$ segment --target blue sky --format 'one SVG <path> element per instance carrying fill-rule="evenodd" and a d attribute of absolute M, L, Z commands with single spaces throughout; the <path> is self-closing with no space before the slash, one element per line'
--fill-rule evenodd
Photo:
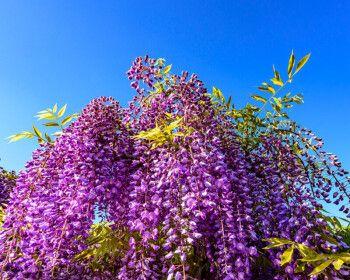
<path fill-rule="evenodd" d="M 271 76 L 271 64 L 284 71 L 291 48 L 300 56 L 312 51 L 312 58 L 295 82 L 297 90 L 305 95 L 305 104 L 295 109 L 292 114 L 301 124 L 316 131 L 326 142 L 326 149 L 339 155 L 346 168 L 350 170 L 350 118 L 349 114 L 350 96 L 350 1 L 150 1 L 1 1 L 0 9 L 0 164 L 7 168 L 19 170 L 30 157 L 36 143 L 26 141 L 8 144 L 5 139 L 9 135 L 30 127 L 35 120 L 33 114 L 57 102 L 61 104 L 68 103 L 70 112 L 78 111 L 94 97 L 104 95 L 113 96 L 125 104 L 133 94 L 125 74 L 131 62 L 136 56 L 148 54 L 154 57 L 163 57 L 179 71 L 183 69 L 198 73 L 208 87 L 217 86 L 239 104 L 244 104 L 255 90 L 256 85 Z"/>

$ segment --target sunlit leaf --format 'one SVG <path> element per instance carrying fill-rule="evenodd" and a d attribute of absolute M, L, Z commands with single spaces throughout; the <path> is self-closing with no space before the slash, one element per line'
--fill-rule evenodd
<path fill-rule="evenodd" d="M 317 275 L 321 273 L 328 267 L 332 264 L 333 260 L 328 260 L 324 262 L 315 268 L 314 269 L 310 274 L 310 276 Z"/>
<path fill-rule="evenodd" d="M 344 263 L 345 262 L 341 259 L 338 259 L 334 261 L 333 264 L 334 268 L 339 271 L 342 267 L 342 266 Z"/>
<path fill-rule="evenodd" d="M 71 121 L 74 117 L 74 115 L 70 115 L 66 117 L 62 120 L 61 124 L 64 125 L 65 125 Z"/>
<path fill-rule="evenodd" d="M 278 98 L 274 97 L 273 99 L 276 105 L 279 109 L 282 109 L 283 105 L 280 98 Z"/>
<path fill-rule="evenodd" d="M 58 107 L 57 102 L 53 107 L 52 112 L 55 113 L 57 112 Z"/>
<path fill-rule="evenodd" d="M 56 117 L 53 113 L 53 112 L 46 110 L 45 111 L 37 112 L 39 113 L 35 116 L 39 119 L 38 120 L 46 119 L 47 120 L 55 120 L 56 118 Z"/>
<path fill-rule="evenodd" d="M 42 139 L 42 134 L 38 128 L 37 127 L 33 125 L 33 130 L 34 132 L 37 136 L 38 137 L 41 139 Z"/>
<path fill-rule="evenodd" d="M 295 273 L 299 273 L 304 272 L 306 268 L 306 264 L 304 263 L 298 263 L 298 264 L 295 270 Z"/>
<path fill-rule="evenodd" d="M 51 127 L 55 126 L 59 126 L 59 124 L 55 122 L 47 122 L 49 123 L 44 123 L 45 126 Z"/>
<path fill-rule="evenodd" d="M 46 133 L 45 134 L 45 139 L 50 143 L 52 143 L 53 142 L 50 136 Z"/>
<path fill-rule="evenodd" d="M 232 97 L 230 95 L 226 104 L 226 108 L 227 106 L 228 110 L 231 106 Z"/>
<path fill-rule="evenodd" d="M 259 101 L 263 103 L 266 103 L 267 101 L 267 99 L 258 95 L 254 95 L 251 97 L 255 100 Z"/>
<path fill-rule="evenodd" d="M 301 59 L 297 64 L 296 69 L 294 73 L 294 74 L 298 73 L 307 62 L 309 59 L 311 55 L 311 53 L 308 54 Z"/>
<path fill-rule="evenodd" d="M 281 266 L 285 265 L 286 264 L 291 262 L 293 255 L 294 249 L 294 245 L 293 245 L 286 250 L 284 252 L 281 256 Z"/>
<path fill-rule="evenodd" d="M 158 66 L 163 66 L 165 62 L 165 59 L 163 58 L 158 58 L 156 61 L 155 65 Z"/>
<path fill-rule="evenodd" d="M 15 142 L 19 140 L 27 138 L 28 139 L 30 139 L 34 137 L 34 134 L 31 132 L 27 131 L 23 131 L 23 132 L 9 136 L 7 139 L 9 139 L 10 144 L 11 142 Z"/>
<path fill-rule="evenodd" d="M 293 51 L 292 52 L 289 59 L 287 71 L 289 77 L 291 77 L 291 75 L 295 62 L 295 57 Z"/>
<path fill-rule="evenodd" d="M 67 106 L 67 104 L 65 104 L 59 111 L 57 115 L 58 117 L 59 118 L 63 116 L 66 110 Z"/>
<path fill-rule="evenodd" d="M 303 257 L 311 256 L 309 257 L 318 256 L 317 252 L 303 244 L 297 244 L 297 247 Z"/>
<path fill-rule="evenodd" d="M 271 243 L 271 244 L 263 249 L 267 250 L 273 248 L 280 247 L 286 245 L 294 244 L 295 243 L 287 239 L 279 238 L 270 238 L 270 239 L 263 240 Z"/>
<path fill-rule="evenodd" d="M 170 71 L 172 67 L 172 65 L 169 65 L 165 67 L 163 72 L 164 74 L 168 74 Z"/>
<path fill-rule="evenodd" d="M 215 87 L 213 87 L 213 96 L 218 99 L 223 101 L 225 99 L 220 89 L 219 89 Z"/>
<path fill-rule="evenodd" d="M 283 86 L 284 85 L 282 81 L 277 79 L 278 78 L 272 78 L 271 81 L 272 83 L 278 86 Z"/>

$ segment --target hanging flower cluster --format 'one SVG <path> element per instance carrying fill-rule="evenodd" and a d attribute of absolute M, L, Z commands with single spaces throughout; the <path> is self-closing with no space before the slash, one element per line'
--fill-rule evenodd
<path fill-rule="evenodd" d="M 320 199 L 340 205 L 345 214 L 348 210 L 348 179 L 336 158 L 321 151 L 322 142 L 308 131 L 300 129 L 293 123 L 281 121 L 283 104 L 291 100 L 278 100 L 276 109 L 281 116 L 262 120 L 251 105 L 240 111 L 231 107 L 230 102 L 226 102 L 218 88 L 211 95 L 196 75 L 189 75 L 186 71 L 179 75 L 170 74 L 170 66 L 164 66 L 164 60 L 138 57 L 127 74 L 137 94 L 126 108 L 121 108 L 113 98 L 101 98 L 93 100 L 55 142 L 42 144 L 19 177 L 10 200 L 0 240 L 0 269 L 4 279 L 216 279 L 308 279 L 312 267 L 301 268 L 296 258 L 289 257 L 277 246 L 271 246 L 272 250 L 264 250 L 270 240 L 277 237 L 303 244 L 315 250 L 338 250 L 337 246 L 323 238 L 330 233 L 320 211 Z M 331 277 L 341 277 L 342 271 L 329 271 Z M 281 85 L 281 80 L 275 77 L 275 82 Z"/>

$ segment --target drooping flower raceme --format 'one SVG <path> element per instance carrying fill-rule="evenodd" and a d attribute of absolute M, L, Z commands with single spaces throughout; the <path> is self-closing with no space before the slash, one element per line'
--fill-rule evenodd
<path fill-rule="evenodd" d="M 20 173 L 17 184 L 12 194 L 12 198 L 8 208 L 1 239 L 2 261 L 3 277 L 33 278 L 40 277 L 47 279 L 65 274 L 64 270 L 77 252 L 83 249 L 83 242 L 94 219 L 94 210 L 96 205 L 110 201 L 112 197 L 118 196 L 119 185 L 124 183 L 123 174 L 118 177 L 123 171 L 122 160 L 118 161 L 126 146 L 121 146 L 122 138 L 117 139 L 116 135 L 121 125 L 120 107 L 112 98 L 101 98 L 92 101 L 84 110 L 77 121 L 65 130 L 64 134 L 52 145 L 43 146 L 34 152 L 32 161 L 27 164 L 26 170 Z M 120 199 L 115 199 L 115 203 L 111 204 L 112 209 L 122 208 Z"/>

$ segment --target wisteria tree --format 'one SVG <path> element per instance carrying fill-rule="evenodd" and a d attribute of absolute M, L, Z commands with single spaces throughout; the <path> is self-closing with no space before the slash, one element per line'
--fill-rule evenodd
<path fill-rule="evenodd" d="M 57 106 L 39 113 L 39 118 L 47 121 L 44 125 L 62 128 L 55 138 L 41 132 L 38 128 L 12 136 L 12 140 L 37 137 L 40 145 L 19 175 L 9 199 L 0 239 L 0 266 L 2 279 L 266 279 L 345 279 L 349 276 L 350 252 L 345 228 L 338 220 L 324 216 L 323 203 L 334 203 L 349 219 L 350 180 L 337 157 L 324 151 L 322 140 L 290 119 L 287 113 L 289 108 L 302 102 L 302 96 L 289 93 L 286 89 L 308 60 L 308 54 L 296 63 L 293 52 L 290 57 L 285 78 L 274 68 L 272 80 L 263 83 L 258 89 L 261 93 L 252 96 L 253 103 L 237 109 L 216 87 L 210 93 L 194 73 L 171 74 L 171 65 L 166 66 L 164 59 L 136 58 L 127 74 L 136 93 L 127 107 L 123 109 L 112 97 L 101 97 L 90 102 L 79 115 L 71 115 L 63 119 L 65 107 L 58 110 Z"/>

